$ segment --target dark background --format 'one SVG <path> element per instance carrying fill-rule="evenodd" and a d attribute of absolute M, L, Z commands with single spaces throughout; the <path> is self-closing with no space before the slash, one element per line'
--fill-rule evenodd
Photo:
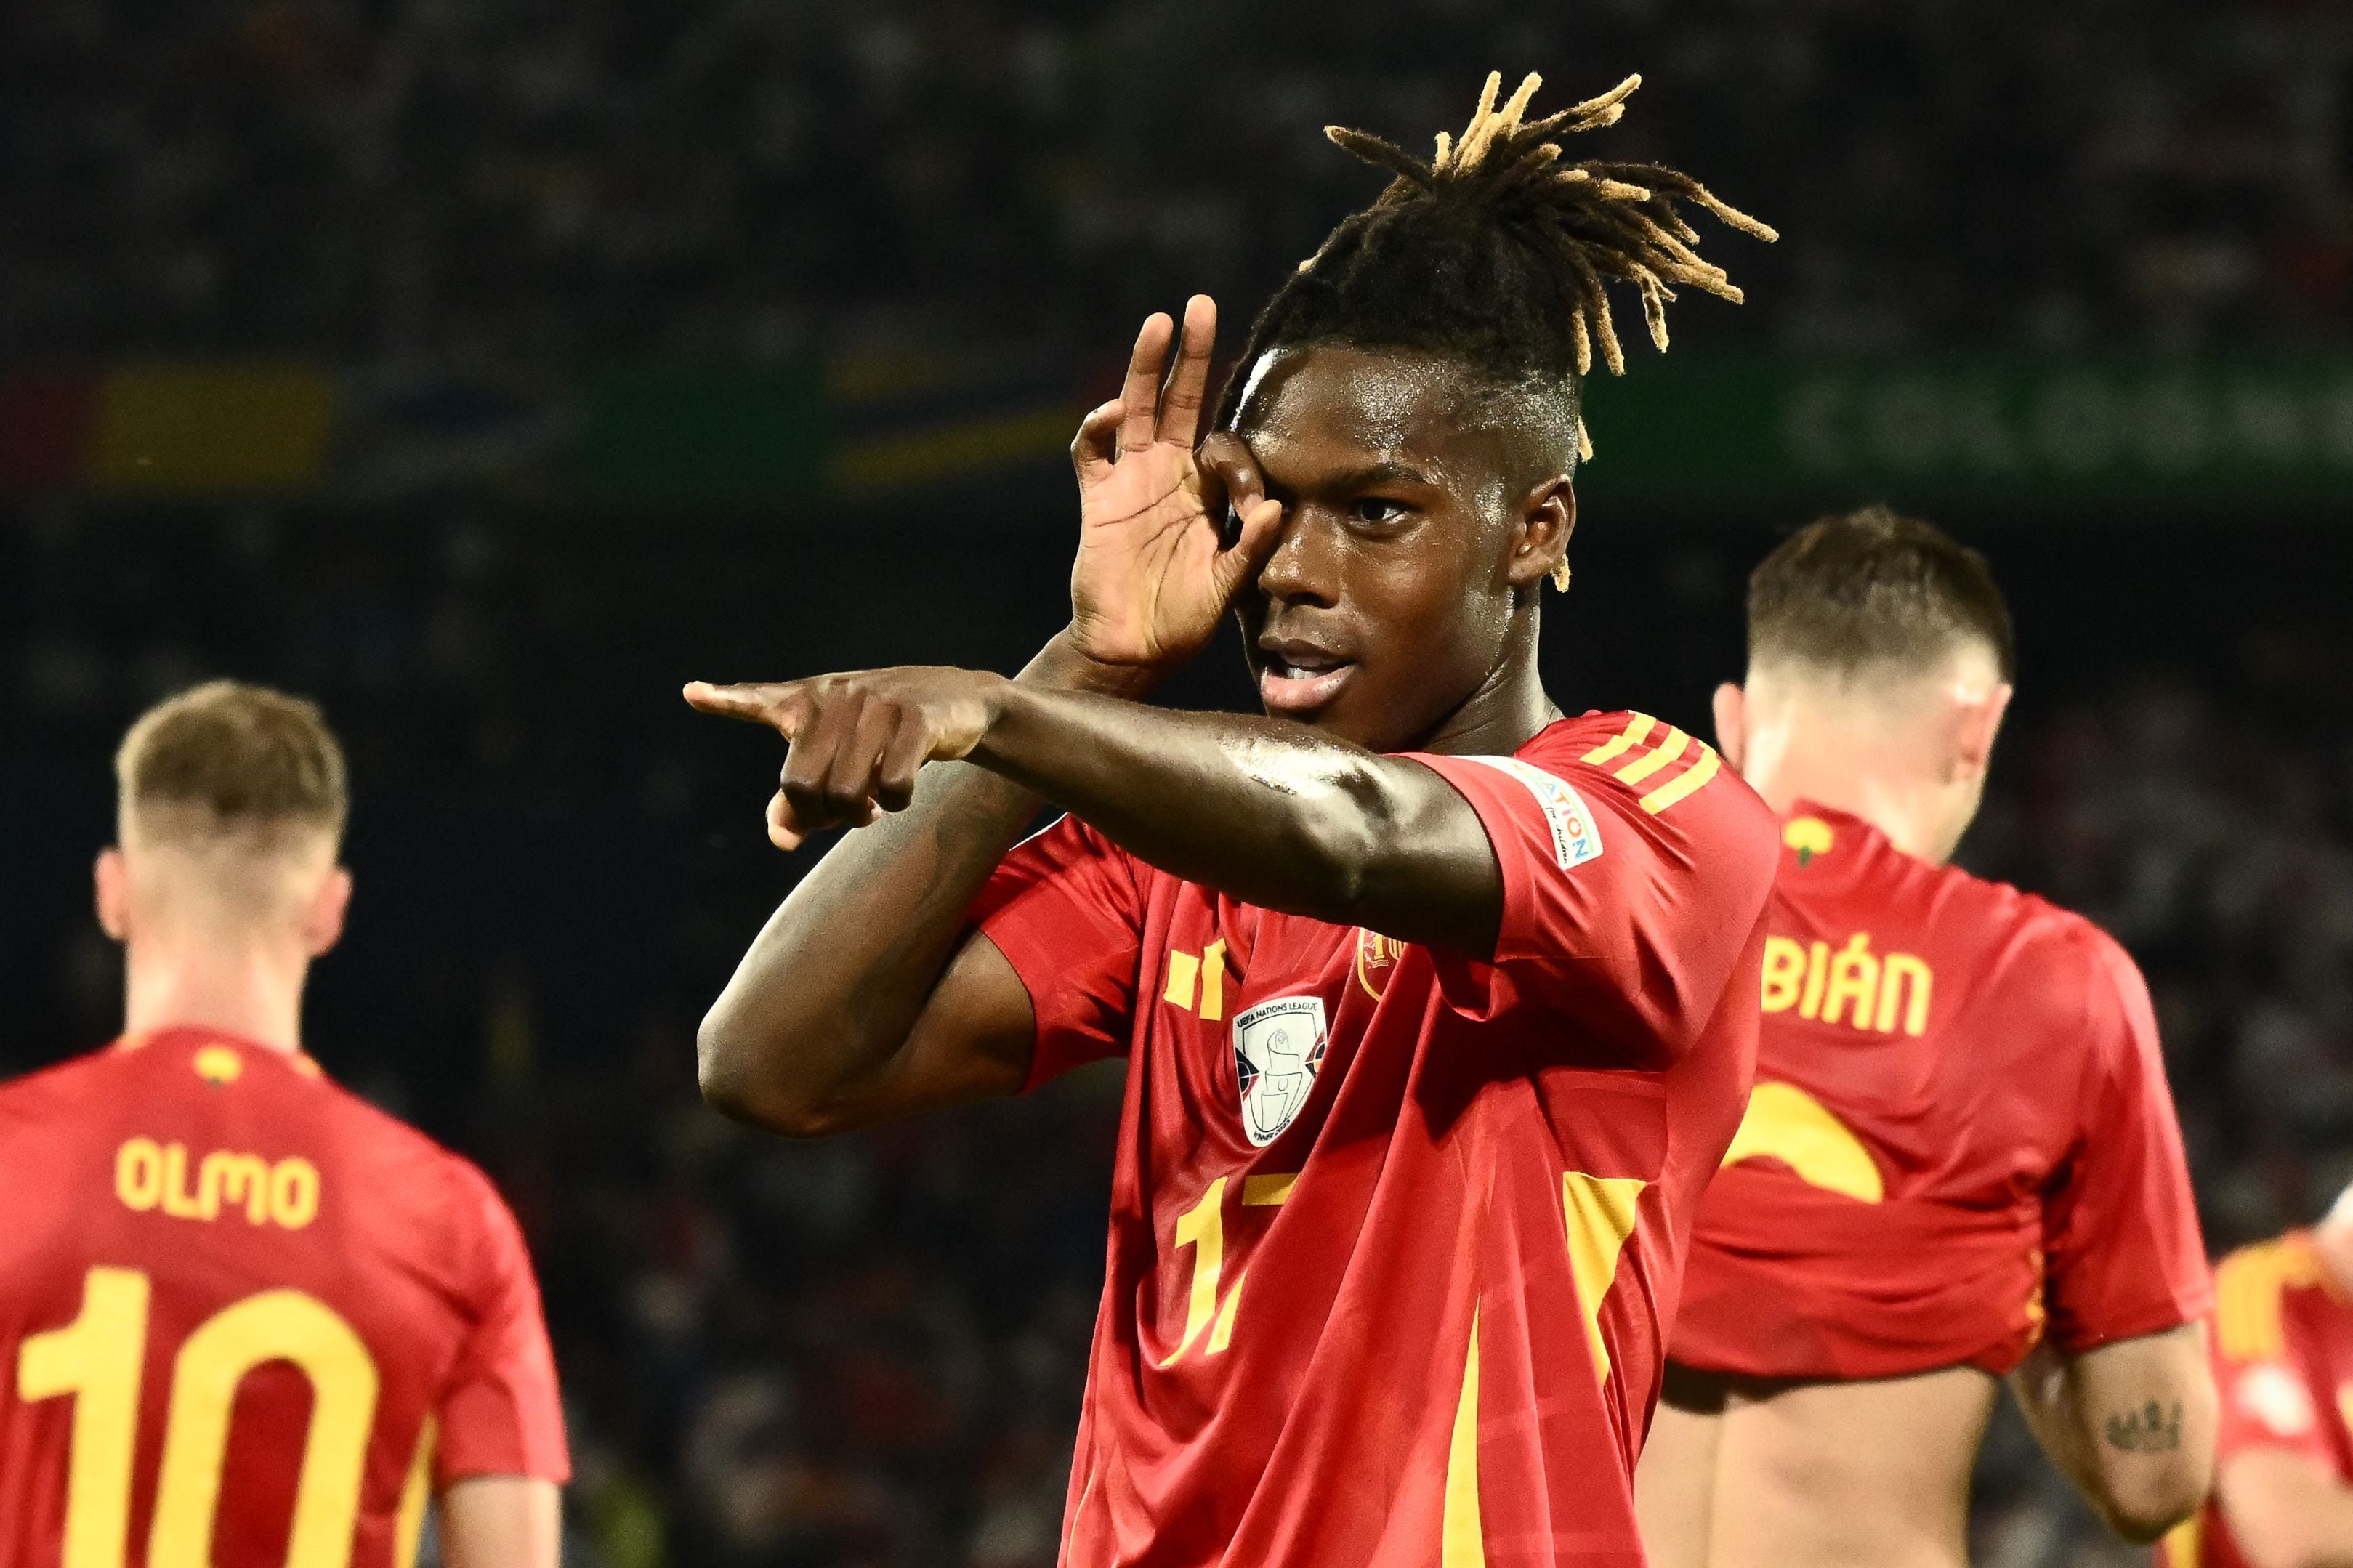
<path fill-rule="evenodd" d="M 1319 139 L 1332 119 L 1411 139 L 1461 123 L 1485 69 L 1545 69 L 1549 104 L 1646 72 L 1628 121 L 1591 151 L 1676 162 L 1785 233 L 1775 248 L 1710 233 L 1751 302 L 1682 301 L 1672 362 L 1939 366 L 1988 353 L 2029 368 L 2136 355 L 2198 378 L 2256 355 L 2326 369 L 2353 363 L 2353 23 L 2322 4 L 700 4 L 74 0 L 0 10 L 0 1067 L 22 1069 L 105 1041 L 119 1020 L 119 965 L 89 915 L 88 862 L 111 832 L 111 750 L 145 703 L 216 673 L 317 696 L 353 752 L 357 897 L 348 940 L 316 973 L 310 1043 L 333 1074 L 485 1163 L 522 1214 L 544 1279 L 578 1457 L 572 1560 L 602 1566 L 1050 1563 L 1095 1292 L 1115 1083 L 1098 1071 L 1042 1096 L 819 1145 L 757 1140 L 702 1111 L 692 1092 L 692 1025 L 797 869 L 760 831 L 779 746 L 684 710 L 678 684 L 925 660 L 1016 668 L 1063 617 L 1075 509 L 1054 449 L 1145 311 L 1208 289 L 1239 318 L 1377 183 Z M 1778 535 L 1821 510 L 1883 499 L 1931 517 L 1989 553 L 2021 621 L 2021 690 L 1968 862 L 2089 912 L 2127 942 L 2150 975 L 2215 1249 L 2309 1219 L 2353 1172 L 2352 487 L 2336 479 L 1986 485 L 1952 473 L 1841 479 L 1774 470 L 1693 500 L 1668 454 L 1586 504 L 1571 595 L 1547 603 L 1546 677 L 1565 708 L 1637 706 L 1704 732 L 1707 690 L 1739 667 L 1741 578 Z M 128 483 L 75 421 L 153 364 L 306 366 L 337 389 L 335 436 L 301 473 Z M 765 375 L 820 388 L 806 484 L 795 437 L 759 483 L 713 491 L 680 465 L 600 485 L 598 378 L 644 367 Z M 2006 1565 L 2120 1562 L 2005 1421 L 1982 1476 L 1978 1561 Z M 385 384 L 420 388 L 464 460 L 388 468 L 358 415 Z M 839 452 L 1012 412 L 1045 432 L 872 477 Z M 1166 697 L 1179 705 L 1248 704 L 1233 647 L 1218 646 Z M 1629 386 L 1671 374 L 1636 345 Z"/>

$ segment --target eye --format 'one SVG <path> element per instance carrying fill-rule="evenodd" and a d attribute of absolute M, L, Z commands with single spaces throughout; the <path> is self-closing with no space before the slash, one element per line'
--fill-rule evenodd
<path fill-rule="evenodd" d="M 1352 503 L 1351 515 L 1356 521 L 1369 525 L 1385 525 L 1401 521 L 1411 510 L 1405 503 L 1386 498 L 1362 497 Z"/>

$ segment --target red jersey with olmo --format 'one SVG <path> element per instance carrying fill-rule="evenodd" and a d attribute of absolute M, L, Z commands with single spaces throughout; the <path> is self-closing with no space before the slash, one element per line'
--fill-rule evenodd
<path fill-rule="evenodd" d="M 1641 714 L 1556 721 L 1512 757 L 1419 756 L 1478 811 L 1503 873 L 1504 908 L 1495 954 L 1486 963 L 1240 903 L 1153 869 L 1070 818 L 1016 850 L 979 898 L 974 918 L 1019 972 L 1036 1006 L 1035 1081 L 1096 1057 L 1129 1058 L 1105 1283 L 1069 1500 L 1063 1561 L 1073 1568 L 1246 1562 L 1259 1568 L 1501 1563 L 1639 1564 L 1630 1479 L 1655 1394 L 1691 1212 L 1737 1121 L 1750 1071 L 1773 824 L 1763 804 L 1701 742 Z"/>
<path fill-rule="evenodd" d="M 313 1061 L 204 1029 L 170 1029 L 0 1086 L 0 1181 L 11 1215 L 0 1238 L 0 1568 L 66 1568 L 140 1562 L 155 1568 L 407 1567 L 431 1493 L 470 1474 L 565 1479 L 568 1460 L 537 1289 L 515 1221 L 479 1170 L 325 1079 Z"/>

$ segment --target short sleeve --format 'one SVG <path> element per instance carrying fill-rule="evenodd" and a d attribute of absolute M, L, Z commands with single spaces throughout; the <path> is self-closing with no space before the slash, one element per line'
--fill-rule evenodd
<path fill-rule="evenodd" d="M 2333 1468 L 2326 1416 L 2311 1381 L 2297 1364 L 2288 1332 L 2284 1296 L 2290 1289 L 2311 1289 L 2322 1277 L 2306 1239 L 2294 1236 L 2234 1252 L 2217 1270 L 2218 1309 L 2209 1341 L 2220 1407 L 2216 1457 L 2218 1464 L 2235 1453 L 2256 1447 L 2287 1448 Z"/>
<path fill-rule="evenodd" d="M 470 1476 L 522 1476 L 563 1482 L 570 1470 L 559 1391 L 538 1290 L 527 1251 L 512 1214 L 479 1171 L 461 1165 L 458 1193 L 477 1258 L 468 1303 L 472 1321 L 436 1412 L 439 1428 L 435 1468 L 437 1489 Z"/>
<path fill-rule="evenodd" d="M 2159 1331 L 2202 1316 L 2212 1304 L 2212 1289 L 2176 1112 L 2168 1089 L 2147 989 L 2135 963 L 2112 939 L 2085 927 L 2088 953 L 2070 967 L 2087 973 L 2082 1037 L 2090 1050 L 2074 1146 L 2044 1202 L 2047 1333 L 2054 1347 L 2072 1355 L 2122 1339 Z"/>
<path fill-rule="evenodd" d="M 1502 873 L 1504 904 L 1492 963 L 1434 952 L 1444 997 L 1458 1012 L 1482 1019 L 1528 1007 L 1575 1013 L 1584 1037 L 1611 1059 L 1656 1066 L 1673 1059 L 1697 1039 L 1736 978 L 1768 899 L 1778 852 L 1777 826 L 1767 807 L 1701 742 L 1638 714 L 1559 722 L 1513 758 L 1415 755 L 1462 795 L 1480 816 Z"/>
<path fill-rule="evenodd" d="M 1131 1040 L 1145 908 L 1140 868 L 1117 847 L 1074 817 L 1066 816 L 1015 848 L 993 873 L 972 906 L 970 920 L 1008 959 L 1031 996 L 1037 1037 L 1027 1087 L 1032 1089 L 1082 1064 L 1125 1053 Z"/>

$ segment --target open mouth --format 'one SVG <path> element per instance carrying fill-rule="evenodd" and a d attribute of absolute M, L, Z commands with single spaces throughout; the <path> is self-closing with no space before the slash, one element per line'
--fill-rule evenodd
<path fill-rule="evenodd" d="M 1322 708 L 1336 697 L 1356 668 L 1353 661 L 1323 650 L 1297 646 L 1262 648 L 1259 685 L 1263 704 L 1271 713 L 1299 715 Z"/>

